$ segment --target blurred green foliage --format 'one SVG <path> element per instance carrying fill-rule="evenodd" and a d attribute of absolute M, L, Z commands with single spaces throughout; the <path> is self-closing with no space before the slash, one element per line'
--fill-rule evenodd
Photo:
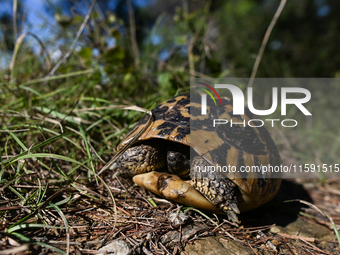
<path fill-rule="evenodd" d="M 188 91 L 191 77 L 209 78 L 238 77 L 249 77 L 265 32 L 277 8 L 279 1 L 253 0 L 206 1 L 192 0 L 178 0 L 146 2 L 141 6 L 132 1 L 132 9 L 128 8 L 126 1 L 121 0 L 112 8 L 107 1 L 98 1 L 72 55 L 55 73 L 58 78 L 48 76 L 49 71 L 44 51 L 34 37 L 27 36 L 16 55 L 14 69 L 8 68 L 14 50 L 12 14 L 1 14 L 0 21 L 1 26 L 0 43 L 2 63 L 7 64 L 0 71 L 0 105 L 2 129 L 22 124 L 31 124 L 38 125 L 34 119 L 38 118 L 40 124 L 55 111 L 78 118 L 82 124 L 86 126 L 89 135 L 99 141 L 108 141 L 113 137 L 115 142 L 105 145 L 111 150 L 141 114 L 134 111 L 113 109 L 112 105 L 121 105 L 134 104 L 148 109 L 178 93 Z M 337 12 L 340 3 L 334 0 L 314 1 L 301 0 L 288 2 L 271 35 L 256 77 L 339 77 L 340 55 L 338 48 L 340 38 L 339 29 L 340 23 Z M 50 56 L 52 68 L 69 49 L 72 42 L 88 11 L 88 6 L 80 1 L 46 1 L 46 8 L 56 23 L 46 23 L 41 27 L 41 31 L 48 29 L 48 36 L 43 37 L 43 43 Z M 325 100 L 314 109 L 324 109 L 338 91 L 337 87 L 333 89 L 323 89 L 318 97 Z M 312 143 L 306 147 L 298 145 L 292 150 L 306 151 L 309 159 L 316 158 L 310 148 L 319 146 Z M 21 24 L 24 14 L 21 1 L 18 1 L 17 23 Z M 332 146 L 334 155 L 339 152 L 340 142 L 336 139 Z M 131 31 L 131 22 L 129 12 L 134 14 L 135 23 Z M 30 29 L 32 25 L 26 20 L 23 32 Z M 92 128 L 107 121 L 109 126 Z M 335 118 L 334 112 L 328 111 L 329 119 Z M 102 107 L 98 112 L 85 109 Z M 7 117 L 11 113 L 23 117 Z M 74 75 L 85 70 L 89 71 L 81 75 Z M 328 154 L 324 150 L 322 157 L 326 158 Z M 276 137 L 280 145 L 282 137 Z M 63 123 L 64 119 L 53 116 Z M 134 40 L 131 32 L 137 34 Z M 135 41 L 137 52 L 133 50 Z M 46 80 L 39 82 L 44 76 Z"/>

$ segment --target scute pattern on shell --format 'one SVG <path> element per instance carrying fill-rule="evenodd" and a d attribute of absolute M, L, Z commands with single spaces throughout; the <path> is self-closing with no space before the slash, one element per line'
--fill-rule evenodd
<path fill-rule="evenodd" d="M 224 105 L 217 108 L 212 100 L 207 100 L 207 115 L 201 115 L 201 111 L 200 96 L 196 94 L 191 96 L 191 147 L 200 155 L 213 165 L 226 166 L 235 166 L 238 171 L 241 167 L 264 166 L 270 165 L 275 167 L 281 163 L 279 153 L 268 131 L 263 127 L 257 127 L 260 123 L 256 121 L 250 121 L 252 127 L 247 125 L 248 121 L 254 119 L 250 111 L 245 107 L 245 115 L 233 115 L 232 101 L 226 98 L 222 98 L 222 104 Z M 245 206 L 247 210 L 269 201 L 276 195 L 281 183 L 280 174 L 275 175 L 271 173 L 266 174 L 251 172 L 242 173 L 238 172 L 221 173 L 226 177 L 233 181 L 239 188 L 242 194 L 243 203 L 239 200 L 239 207 L 241 212 Z M 223 125 L 217 125 L 213 129 L 212 119 L 225 119 L 234 123 L 242 123 L 231 127 L 229 124 Z"/>
<path fill-rule="evenodd" d="M 238 169 L 243 166 L 278 165 L 281 163 L 280 157 L 277 149 L 268 131 L 263 127 L 255 127 L 239 125 L 219 125 L 214 128 L 212 126 L 212 119 L 226 119 L 230 121 L 247 124 L 253 117 L 247 108 L 244 115 L 233 115 L 232 102 L 226 98 L 222 98 L 222 106 L 216 108 L 211 99 L 207 103 L 207 115 L 201 115 L 201 110 L 200 95 L 196 94 L 191 95 L 190 101 L 190 94 L 183 94 L 171 99 L 170 99 L 155 107 L 152 111 L 154 117 L 153 121 L 146 131 L 140 136 L 139 141 L 157 138 L 163 139 L 183 144 L 189 146 L 199 155 L 203 156 L 211 165 L 229 166 L 234 166 Z M 222 173 L 223 176 L 228 178 L 234 182 L 239 188 L 242 194 L 240 198 L 239 205 L 241 211 L 251 209 L 272 199 L 276 194 L 279 188 L 281 181 L 280 176 L 273 176 L 273 174 L 265 174 L 252 172 L 242 174 L 237 172 L 235 173 Z M 150 116 L 147 115 L 142 118 L 140 122 L 128 135 L 119 147 L 119 150 L 130 141 L 143 127 Z M 252 126 L 257 126 L 260 124 L 256 121 L 251 121 Z"/>
<path fill-rule="evenodd" d="M 186 95 L 180 95 L 174 98 L 168 100 L 157 106 L 152 110 L 153 116 L 153 122 L 148 128 L 140 137 L 138 140 L 141 141 L 150 139 L 155 138 L 160 138 L 162 139 L 180 143 L 190 146 L 190 96 Z M 143 126 L 147 121 L 150 115 L 145 115 L 140 121 L 128 134 L 125 140 L 119 145 L 118 149 L 120 149 L 128 143 L 135 135 L 139 133 Z"/>

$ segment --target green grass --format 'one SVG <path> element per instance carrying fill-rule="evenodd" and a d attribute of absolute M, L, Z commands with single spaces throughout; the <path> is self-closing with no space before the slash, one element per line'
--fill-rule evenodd
<path fill-rule="evenodd" d="M 83 196 L 90 201 L 105 201 L 104 197 L 85 188 L 84 185 L 103 184 L 113 205 L 114 214 L 117 215 L 114 197 L 109 187 L 101 177 L 97 175 L 102 166 L 112 158 L 118 144 L 143 114 L 139 112 L 122 108 L 135 105 L 149 108 L 169 97 L 174 91 L 166 80 L 161 94 L 157 86 L 141 68 L 111 65 L 116 71 L 108 74 L 99 64 L 93 63 L 81 67 L 78 63 L 80 56 L 76 54 L 53 76 L 47 76 L 48 70 L 44 70 L 44 61 L 25 51 L 27 49 L 21 41 L 13 54 L 14 63 L 13 67 L 0 72 L 0 190 L 7 203 L 3 204 L 8 210 L 0 210 L 0 217 L 5 220 L 0 231 L 22 242 L 40 246 L 65 255 L 65 251 L 39 239 L 34 233 L 43 231 L 51 235 L 55 231 L 65 232 L 67 241 L 66 253 L 70 253 L 70 232 L 68 208 L 77 206 L 79 196 Z M 53 224 L 47 215 L 59 215 L 61 222 Z M 102 82 L 103 77 L 108 78 L 108 82 Z"/>
<path fill-rule="evenodd" d="M 6 199 L 3 205 L 8 206 L 7 210 L 0 210 L 0 218 L 5 219 L 0 231 L 21 241 L 46 247 L 62 254 L 66 253 L 56 247 L 35 239 L 35 232 L 31 229 L 48 229 L 47 233 L 54 231 L 65 231 L 69 243 L 69 221 L 65 214 L 69 208 L 77 206 L 79 195 L 94 204 L 98 201 L 107 202 L 100 194 L 93 190 L 89 191 L 86 187 L 95 184 L 104 186 L 113 205 L 115 201 L 109 186 L 97 173 L 113 156 L 119 143 L 143 114 L 137 111 L 122 109 L 127 106 L 135 105 L 149 109 L 155 105 L 175 95 L 180 91 L 187 91 L 189 87 L 189 70 L 187 60 L 177 56 L 173 62 L 165 63 L 160 71 L 158 55 L 161 49 L 150 44 L 141 55 L 141 66 L 135 66 L 129 50 L 129 45 L 124 48 L 126 41 L 120 40 L 116 48 L 108 50 L 96 58 L 92 57 L 92 48 L 83 48 L 91 53 L 77 52 L 63 65 L 54 76 L 48 76 L 44 57 L 34 55 L 22 41 L 18 42 L 13 55 L 14 67 L 0 71 L 0 190 Z M 313 129 L 307 131 L 302 127 L 286 133 L 282 129 L 283 137 L 275 133 L 276 142 L 281 150 L 288 151 L 288 155 L 303 163 L 336 163 L 340 154 L 340 140 L 337 132 L 340 120 L 337 116 L 338 108 L 327 108 L 328 101 L 317 101 L 314 106 L 316 116 L 324 116 L 327 121 L 332 123 L 331 134 L 320 121 L 313 123 Z M 59 215 L 61 220 L 58 224 L 51 222 L 48 214 Z M 328 98 L 330 93 L 321 89 L 319 98 Z M 160 23 L 159 19 L 151 33 L 155 33 Z M 285 146 L 284 136 L 289 142 L 289 147 Z M 339 95 L 340 91 L 337 89 L 331 93 Z M 114 205 L 115 215 L 117 215 L 117 209 Z"/>

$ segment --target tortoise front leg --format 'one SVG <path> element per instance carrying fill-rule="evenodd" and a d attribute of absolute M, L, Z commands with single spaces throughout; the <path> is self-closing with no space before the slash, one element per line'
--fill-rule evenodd
<path fill-rule="evenodd" d="M 188 183 L 182 180 L 176 175 L 171 174 L 152 171 L 152 172 L 137 175 L 133 177 L 133 181 L 138 185 L 143 188 L 148 190 L 158 195 L 182 204 L 209 211 L 218 211 L 220 210 L 197 191 L 197 190 Z"/>
<path fill-rule="evenodd" d="M 109 169 L 118 171 L 120 176 L 129 177 L 140 174 L 153 171 L 158 170 L 164 167 L 166 163 L 165 153 L 164 148 L 162 148 L 160 144 L 151 145 L 145 144 L 141 144 L 132 147 L 126 150 L 122 156 L 118 158 L 116 162 L 112 165 L 113 166 Z"/>

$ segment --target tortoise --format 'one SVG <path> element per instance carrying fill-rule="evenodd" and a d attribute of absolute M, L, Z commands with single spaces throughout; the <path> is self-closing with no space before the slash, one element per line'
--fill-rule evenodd
<path fill-rule="evenodd" d="M 254 120 L 250 111 L 245 107 L 245 115 L 232 115 L 232 101 L 227 98 L 222 98 L 223 106 L 217 107 L 208 99 L 207 106 L 207 115 L 201 115 L 200 94 L 181 94 L 158 105 L 152 111 L 153 119 L 151 123 L 135 142 L 117 160 L 112 169 L 116 169 L 120 175 L 132 178 L 136 184 L 168 199 L 190 206 L 210 211 L 226 213 L 231 221 L 238 222 L 237 214 L 257 207 L 271 200 L 278 192 L 281 182 L 280 176 L 269 172 L 258 172 L 254 171 L 242 172 L 247 166 L 249 170 L 253 166 L 278 166 L 281 162 L 277 148 L 268 131 L 260 125 L 258 120 Z M 133 138 L 140 133 L 147 123 L 149 117 L 145 115 L 140 121 L 128 134 L 118 148 L 120 150 L 130 143 Z M 232 126 L 224 125 L 212 126 L 212 119 L 225 119 L 240 123 L 249 121 L 251 126 L 238 124 Z M 229 166 L 228 171 L 221 171 L 222 166 Z"/>

